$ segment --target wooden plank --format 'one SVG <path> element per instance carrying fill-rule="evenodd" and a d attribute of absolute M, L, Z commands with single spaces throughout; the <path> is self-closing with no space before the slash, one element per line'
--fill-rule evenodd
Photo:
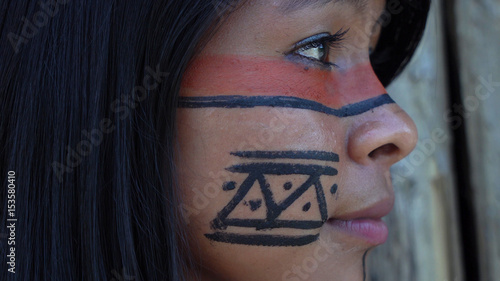
<path fill-rule="evenodd" d="M 457 281 L 464 280 L 461 265 L 461 251 L 458 230 L 458 221 L 453 171 L 450 154 L 451 143 L 453 138 L 443 114 L 448 107 L 447 103 L 446 70 L 443 52 L 443 29 L 441 15 L 440 1 L 433 2 L 426 32 L 423 41 L 409 66 L 401 76 L 389 87 L 388 91 L 401 107 L 406 110 L 416 123 L 419 133 L 419 143 L 415 151 L 393 168 L 393 182 L 396 195 L 395 209 L 387 218 L 390 234 L 388 241 L 383 245 L 374 249 L 368 260 L 369 279 L 375 281 L 415 281 Z"/>
<path fill-rule="evenodd" d="M 470 158 L 471 179 L 474 198 L 479 252 L 480 280 L 487 281 L 500 280 L 500 188 L 498 180 L 500 173 L 500 42 L 500 0 L 455 0 L 455 11 L 460 68 L 461 88 L 465 112 L 463 116 L 466 123 L 467 136 Z"/>

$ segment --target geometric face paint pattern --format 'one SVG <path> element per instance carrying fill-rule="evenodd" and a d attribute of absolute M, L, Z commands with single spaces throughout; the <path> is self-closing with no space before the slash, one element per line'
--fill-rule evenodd
<path fill-rule="evenodd" d="M 296 164 L 288 161 L 292 159 L 300 159 L 306 162 L 319 161 L 333 163 L 339 162 L 339 156 L 333 152 L 311 151 L 244 151 L 230 153 L 237 158 L 254 160 L 254 162 L 231 166 L 225 169 L 233 173 L 246 175 L 245 179 L 237 188 L 238 182 L 225 182 L 221 188 L 226 191 L 237 190 L 236 194 L 226 206 L 218 212 L 217 216 L 211 223 L 211 229 L 215 232 L 204 234 L 208 239 L 219 242 L 237 244 L 263 246 L 300 246 L 309 244 L 319 239 L 319 234 L 307 235 L 286 235 L 264 234 L 266 230 L 283 228 L 308 230 L 313 229 L 319 229 L 328 219 L 324 188 L 321 184 L 320 178 L 324 176 L 335 176 L 338 172 L 335 168 L 328 165 L 308 164 Z M 326 106 L 319 102 L 291 96 L 247 96 L 233 95 L 189 97 L 179 97 L 178 108 L 240 108 L 273 107 L 304 109 L 342 118 L 359 115 L 383 105 L 395 103 L 387 93 L 352 104 L 349 104 L 337 109 Z M 310 220 L 293 220 L 279 219 L 279 216 L 309 189 L 315 190 L 318 209 L 320 214 L 318 218 Z M 264 199 L 265 215 L 261 218 L 234 218 L 229 216 L 244 199 L 250 190 L 258 187 Z M 274 197 L 273 190 L 266 177 L 273 176 L 290 176 L 292 175 L 306 176 L 306 180 L 286 198 L 278 202 Z M 241 227 L 254 230 L 251 234 L 247 232 L 243 234 L 228 230 L 232 227 Z M 249 205 L 253 210 L 261 207 L 262 201 L 250 201 Z M 333 195 L 337 190 L 337 184 L 327 188 Z M 312 205 L 307 204 L 303 208 L 306 212 Z"/>
<path fill-rule="evenodd" d="M 329 165 L 320 165 L 313 162 L 330 163 L 335 163 L 339 161 L 339 157 L 336 153 L 316 151 L 245 151 L 230 153 L 236 157 L 255 160 L 254 161 L 232 166 L 225 169 L 233 173 L 245 174 L 246 178 L 239 186 L 237 192 L 229 203 L 222 209 L 211 223 L 211 228 L 216 232 L 204 235 L 213 241 L 237 244 L 267 246 L 302 246 L 316 241 L 319 235 L 283 235 L 261 234 L 267 230 L 279 228 L 300 229 L 319 229 L 328 219 L 324 189 L 319 178 L 323 176 L 336 176 L 338 171 Z M 301 220 L 279 219 L 280 215 L 309 189 L 314 189 L 319 210 L 319 217 L 309 220 Z M 258 219 L 238 218 L 227 218 L 243 200 L 251 188 L 259 188 L 264 198 L 263 206 L 266 210 L 264 217 Z M 273 191 L 281 187 L 271 187 L 266 177 L 271 176 L 281 176 L 286 177 L 292 175 L 304 175 L 306 179 L 303 183 L 280 202 L 276 201 Z M 256 234 L 243 234 L 227 231 L 229 227 L 240 227 L 254 229 Z M 228 182 L 224 184 L 223 190 L 232 190 L 236 188 L 237 182 Z M 290 163 L 290 159 L 300 159 L 310 164 L 300 164 Z M 302 208 L 307 212 L 312 204 L 308 203 Z M 329 186 L 327 190 L 337 190 Z"/>

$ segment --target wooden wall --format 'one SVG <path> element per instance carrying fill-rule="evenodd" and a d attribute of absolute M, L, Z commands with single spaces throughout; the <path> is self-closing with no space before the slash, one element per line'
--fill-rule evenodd
<path fill-rule="evenodd" d="M 461 95 L 466 114 L 464 116 L 466 127 L 467 145 L 470 161 L 471 188 L 473 192 L 474 213 L 476 225 L 477 245 L 480 281 L 500 280 L 500 130 L 500 0 L 456 0 L 453 11 L 456 16 L 456 28 L 459 68 Z"/>
<path fill-rule="evenodd" d="M 449 281 L 472 280 L 489 281 L 500 280 L 500 174 L 500 0 L 433 0 L 428 26 L 422 43 L 408 68 L 387 90 L 416 122 L 419 132 L 419 144 L 413 153 L 393 168 L 393 182 L 396 194 L 395 210 L 386 218 L 391 231 L 387 243 L 373 250 L 368 259 L 368 280 L 399 281 Z"/>

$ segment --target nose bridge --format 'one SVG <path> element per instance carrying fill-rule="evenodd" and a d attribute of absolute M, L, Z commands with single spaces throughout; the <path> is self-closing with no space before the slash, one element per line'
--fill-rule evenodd
<path fill-rule="evenodd" d="M 355 65 L 346 70 L 336 72 L 332 75 L 330 83 L 328 83 L 328 91 L 334 95 L 336 95 L 343 104 L 352 104 L 378 96 L 387 93 L 384 87 L 377 77 L 370 63 L 368 62 L 363 62 Z"/>
<path fill-rule="evenodd" d="M 383 164 L 389 166 L 400 160 L 410 153 L 415 147 L 417 140 L 417 132 L 416 127 L 413 121 L 396 103 L 375 107 L 368 111 L 357 116 L 353 116 L 351 122 L 349 122 L 347 150 L 350 157 L 354 161 L 364 165 L 371 163 Z M 352 72 L 346 73 L 348 76 L 343 82 L 339 84 L 339 90 L 344 99 L 357 102 L 387 93 L 385 89 L 375 74 L 371 65 L 362 64 L 355 67 Z"/>

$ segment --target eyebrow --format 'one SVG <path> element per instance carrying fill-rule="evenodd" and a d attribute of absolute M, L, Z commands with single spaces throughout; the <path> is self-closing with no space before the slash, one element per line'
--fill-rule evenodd
<path fill-rule="evenodd" d="M 362 10 L 367 4 L 367 0 L 285 0 L 283 4 L 280 5 L 280 9 L 286 14 L 298 11 L 299 10 L 311 7 L 315 7 L 320 8 L 325 5 L 332 2 L 335 3 L 348 3 L 354 6 L 359 10 Z"/>

